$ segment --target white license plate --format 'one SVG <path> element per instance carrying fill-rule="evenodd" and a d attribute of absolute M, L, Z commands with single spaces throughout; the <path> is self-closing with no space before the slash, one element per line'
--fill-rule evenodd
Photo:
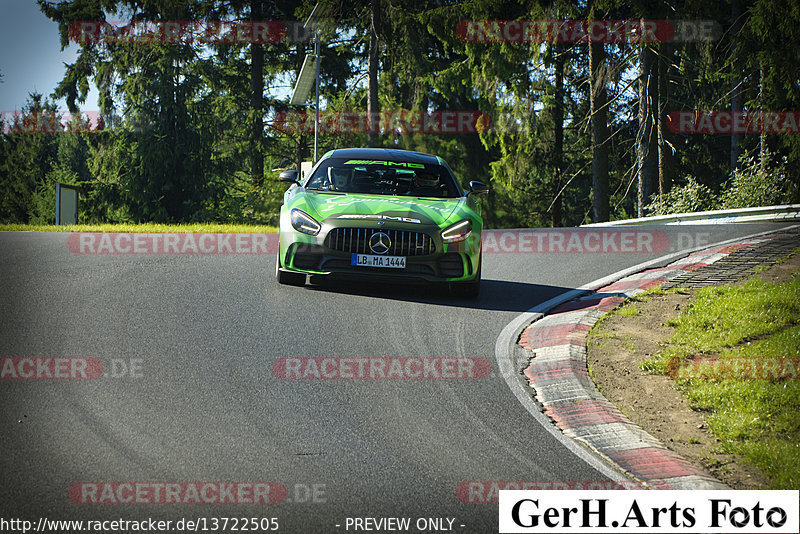
<path fill-rule="evenodd" d="M 364 255 L 366 254 L 352 254 L 351 262 L 352 266 L 363 267 L 397 268 L 402 269 L 406 267 L 406 257 L 396 256 Z"/>

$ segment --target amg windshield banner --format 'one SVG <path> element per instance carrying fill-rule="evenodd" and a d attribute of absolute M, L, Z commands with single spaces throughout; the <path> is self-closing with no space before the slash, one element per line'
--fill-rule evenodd
<path fill-rule="evenodd" d="M 655 490 L 547 491 L 501 490 L 499 497 L 499 524 L 501 533 L 606 533 L 615 532 L 656 534 L 661 533 L 754 533 L 793 534 L 798 532 L 798 490 Z"/>

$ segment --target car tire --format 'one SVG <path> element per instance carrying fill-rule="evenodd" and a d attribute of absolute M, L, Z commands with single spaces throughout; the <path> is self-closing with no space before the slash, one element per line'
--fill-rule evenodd
<path fill-rule="evenodd" d="M 306 275 L 303 273 L 287 271 L 281 270 L 280 265 L 280 245 L 279 245 L 276 257 L 276 278 L 278 283 L 283 285 L 298 286 L 305 286 Z"/>

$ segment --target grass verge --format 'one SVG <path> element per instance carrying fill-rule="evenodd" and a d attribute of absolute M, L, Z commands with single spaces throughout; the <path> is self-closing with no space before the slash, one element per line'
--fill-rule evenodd
<path fill-rule="evenodd" d="M 0 231 L 64 232 L 109 232 L 132 233 L 274 233 L 278 232 L 277 227 L 262 225 L 204 223 L 180 224 L 159 224 L 153 223 L 131 224 L 121 223 L 123 224 L 92 224 L 55 226 L 57 225 L 40 225 L 8 224 L 0 225 Z"/>
<path fill-rule="evenodd" d="M 728 376 L 744 376 L 761 365 L 794 359 L 795 365 L 780 379 L 756 378 L 677 378 L 676 385 L 685 395 L 694 409 L 703 411 L 710 429 L 719 440 L 721 452 L 740 455 L 763 471 L 770 478 L 770 486 L 776 489 L 795 489 L 800 486 L 800 371 L 796 366 L 800 353 L 800 272 L 796 272 L 792 280 L 774 284 L 755 277 L 742 284 L 730 284 L 697 290 L 691 306 L 667 324 L 675 329 L 665 349 L 643 363 L 642 368 L 649 372 L 681 377 L 676 371 L 698 357 L 724 364 L 725 369 L 737 369 L 745 374 L 733 374 Z"/>

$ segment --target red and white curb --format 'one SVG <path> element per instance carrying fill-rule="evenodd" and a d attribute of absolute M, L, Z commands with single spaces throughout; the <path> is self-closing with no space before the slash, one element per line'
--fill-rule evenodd
<path fill-rule="evenodd" d="M 750 239 L 739 242 L 695 252 L 664 267 L 648 269 L 603 286 L 585 295 L 557 306 L 523 330 L 518 342 L 531 355 L 524 373 L 544 413 L 565 435 L 582 443 L 645 487 L 656 489 L 726 489 L 725 485 L 666 448 L 660 441 L 633 423 L 602 395 L 589 376 L 586 361 L 588 332 L 598 319 L 629 298 L 685 273 L 713 263 L 735 251 L 765 239 Z"/>

